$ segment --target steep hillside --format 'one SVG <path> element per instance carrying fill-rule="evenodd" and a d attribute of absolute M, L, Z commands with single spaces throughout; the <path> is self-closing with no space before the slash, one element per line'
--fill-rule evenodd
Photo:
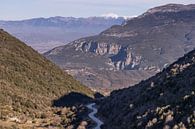
<path fill-rule="evenodd" d="M 195 128 L 195 73 L 195 49 L 193 51 L 184 56 L 164 70 L 156 75 L 145 81 L 143 81 L 137 85 L 129 88 L 112 92 L 112 94 L 100 103 L 99 115 L 101 115 L 105 123 L 103 129 L 151 129 L 187 129 L 191 129 Z"/>
<path fill-rule="evenodd" d="M 53 48 L 58 46 L 63 45 L 69 42 L 82 37 L 89 36 L 97 34 L 113 25 L 118 25 L 122 24 L 125 20 L 125 18 L 121 17 L 117 18 L 107 17 L 96 17 L 82 18 L 66 17 L 62 17 L 56 16 L 58 17 L 42 18 L 37 18 L 25 20 L 15 21 L 0 21 L 0 28 L 2 28 L 18 38 L 34 48 L 36 50 L 42 53 L 47 51 Z"/>
<path fill-rule="evenodd" d="M 89 83 L 91 84 L 84 83 L 90 80 L 99 81 L 104 83 L 108 87 L 113 88 L 114 81 L 119 83 L 115 87 L 119 88 L 132 85 L 158 72 L 172 63 L 195 47 L 195 5 L 182 5 L 172 4 L 158 7 L 149 10 L 145 13 L 135 18 L 130 19 L 125 24 L 113 26 L 112 27 L 95 36 L 79 39 L 67 45 L 56 48 L 46 53 L 45 56 L 78 78 L 80 81 L 89 86 L 101 87 L 98 85 L 93 85 L 96 83 Z M 119 71 L 123 71 L 125 78 L 113 76 Z M 102 76 L 106 76 L 102 81 L 101 76 Z M 128 74 L 124 73 L 128 70 Z M 136 70 L 138 74 L 134 74 Z M 94 75 L 98 78 L 93 78 Z M 127 81 L 129 77 L 131 80 Z M 81 72 L 83 74 L 77 74 Z"/>
<path fill-rule="evenodd" d="M 82 85 L 71 77 L 71 76 L 65 73 L 59 68 L 45 58 L 29 47 L 17 39 L 13 37 L 4 31 L 0 29 L 0 110 L 0 118 L 5 119 L 12 117 L 17 117 L 23 115 L 33 118 L 38 114 L 47 110 L 52 106 L 54 100 L 58 99 L 62 96 L 67 95 L 72 92 L 76 92 L 88 96 L 94 96 L 91 90 Z"/>

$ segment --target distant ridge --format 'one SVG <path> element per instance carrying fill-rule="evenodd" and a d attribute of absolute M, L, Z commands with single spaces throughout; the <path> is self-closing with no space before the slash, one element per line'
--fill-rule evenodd
<path fill-rule="evenodd" d="M 55 16 L 57 17 L 42 18 L 38 18 L 28 19 L 16 21 L 0 21 L 0 28 L 2 28 L 34 48 L 36 50 L 42 53 L 47 51 L 53 48 L 58 46 L 63 45 L 78 38 L 89 36 L 100 33 L 102 31 L 112 26 L 113 25 L 119 25 L 123 23 L 126 19 L 122 17 L 112 18 L 114 17 L 93 17 L 83 18 L 67 17 Z"/>

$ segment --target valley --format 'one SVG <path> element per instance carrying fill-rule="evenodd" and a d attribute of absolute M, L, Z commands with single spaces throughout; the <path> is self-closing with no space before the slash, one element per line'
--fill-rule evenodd
<path fill-rule="evenodd" d="M 167 4 L 152 8 L 138 16 L 130 18 L 120 17 L 111 13 L 112 17 L 94 17 L 84 18 L 64 17 L 36 18 L 27 20 L 13 21 L 0 21 L 0 27 L 5 29 L 0 29 L 0 129 L 194 129 L 195 127 L 195 29 L 195 4 Z"/>

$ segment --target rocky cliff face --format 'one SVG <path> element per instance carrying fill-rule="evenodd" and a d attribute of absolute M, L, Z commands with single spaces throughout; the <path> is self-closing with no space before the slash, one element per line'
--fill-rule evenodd
<path fill-rule="evenodd" d="M 83 52 L 89 52 L 93 53 L 97 55 L 103 56 L 107 56 L 110 62 L 108 63 L 114 68 L 112 69 L 118 70 L 122 70 L 126 69 L 130 70 L 131 69 L 135 69 L 141 62 L 142 57 L 138 55 L 135 55 L 129 48 L 125 48 L 121 45 L 116 43 L 107 44 L 106 42 L 100 42 L 88 41 L 82 40 L 80 41 L 76 41 L 79 43 L 75 44 L 75 50 L 77 51 L 79 50 Z"/>
<path fill-rule="evenodd" d="M 57 48 L 45 53 L 45 56 L 61 66 L 62 68 L 66 69 L 71 67 L 71 69 L 79 70 L 84 67 L 88 69 L 93 69 L 94 71 L 103 70 L 107 71 L 107 70 L 115 72 L 116 71 L 134 71 L 132 70 L 142 71 L 143 75 L 149 71 L 154 73 L 158 72 L 182 56 L 186 53 L 192 50 L 195 46 L 195 9 L 194 5 L 178 5 L 172 4 L 151 9 L 142 15 L 131 19 L 121 25 L 116 25 L 104 31 L 98 35 L 77 40 L 67 45 Z M 111 76 L 113 75 L 108 75 L 108 79 L 110 83 L 116 79 Z M 138 76 L 134 76 L 133 79 L 142 79 Z M 51 53 L 58 51 L 55 55 Z M 133 77 L 128 75 L 127 78 Z M 127 84 L 135 84 L 130 82 Z M 117 86 L 121 88 L 121 85 Z"/>

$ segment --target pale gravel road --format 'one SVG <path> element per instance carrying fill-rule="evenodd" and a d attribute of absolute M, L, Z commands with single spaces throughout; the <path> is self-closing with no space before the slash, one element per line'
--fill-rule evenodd
<path fill-rule="evenodd" d="M 89 109 L 93 111 L 87 115 L 96 123 L 96 127 L 93 129 L 101 129 L 101 125 L 103 125 L 103 122 L 94 115 L 99 111 L 95 108 L 96 103 L 90 103 L 92 104 L 88 104 L 87 107 Z"/>

